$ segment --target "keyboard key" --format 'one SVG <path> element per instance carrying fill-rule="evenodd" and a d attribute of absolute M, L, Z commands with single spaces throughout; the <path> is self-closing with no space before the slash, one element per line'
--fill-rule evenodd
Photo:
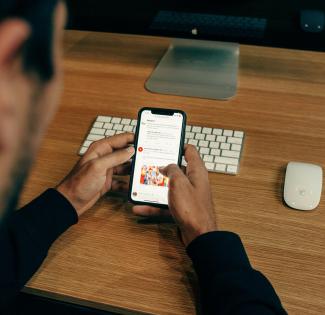
<path fill-rule="evenodd" d="M 206 140 L 209 141 L 213 141 L 213 143 L 216 139 L 216 136 L 214 135 L 206 135 Z"/>
<path fill-rule="evenodd" d="M 88 148 L 86 147 L 81 147 L 81 148 L 79 152 L 80 155 L 83 155 L 87 152 Z"/>
<path fill-rule="evenodd" d="M 236 151 L 240 151 L 241 149 L 241 145 L 233 144 L 232 143 L 231 150 Z"/>
<path fill-rule="evenodd" d="M 242 138 L 229 137 L 227 140 L 228 143 L 233 144 L 242 144 Z"/>
<path fill-rule="evenodd" d="M 223 133 L 224 136 L 228 136 L 232 137 L 233 135 L 233 131 L 231 130 L 224 130 Z"/>
<path fill-rule="evenodd" d="M 205 155 L 203 159 L 203 161 L 207 162 L 211 162 L 212 163 L 214 159 L 214 156 L 210 155 Z"/>
<path fill-rule="evenodd" d="M 107 137 L 114 136 L 116 133 L 116 131 L 114 130 L 107 130 L 105 134 Z"/>
<path fill-rule="evenodd" d="M 215 171 L 221 172 L 225 172 L 226 170 L 226 165 L 222 164 L 216 164 L 215 167 Z"/>
<path fill-rule="evenodd" d="M 222 134 L 222 129 L 214 128 L 213 130 L 213 134 L 219 136 L 223 135 Z"/>
<path fill-rule="evenodd" d="M 200 140 L 204 140 L 205 138 L 205 134 L 198 133 L 195 135 L 195 139 Z"/>
<path fill-rule="evenodd" d="M 240 131 L 235 131 L 234 133 L 234 137 L 243 138 L 244 134 L 244 132 Z"/>
<path fill-rule="evenodd" d="M 111 119 L 113 118 L 106 116 L 98 116 L 96 121 L 98 122 L 102 122 L 107 123 L 111 122 Z"/>
<path fill-rule="evenodd" d="M 114 124 L 120 124 L 121 120 L 121 118 L 115 117 L 110 121 Z"/>
<path fill-rule="evenodd" d="M 205 155 L 210 153 L 210 149 L 205 147 L 201 147 L 199 153 L 200 151 L 200 153 Z"/>
<path fill-rule="evenodd" d="M 105 129 L 93 128 L 92 128 L 90 133 L 92 134 L 103 135 L 105 134 Z"/>
<path fill-rule="evenodd" d="M 105 136 L 101 135 L 99 135 L 89 134 L 87 138 L 87 140 L 92 141 L 97 141 L 105 138 Z"/>
<path fill-rule="evenodd" d="M 228 174 L 237 174 L 239 170 L 239 162 L 241 155 L 243 140 L 245 136 L 244 131 L 237 131 L 226 129 L 187 125 L 184 142 L 195 146 L 204 162 L 206 167 L 209 172 L 220 172 Z M 85 154 L 93 142 L 118 134 L 126 132 L 136 132 L 137 123 L 137 119 L 103 116 L 98 116 L 92 125 L 92 129 L 87 136 L 80 149 L 79 154 L 81 155 Z M 182 165 L 187 165 L 183 156 L 182 161 Z"/>
<path fill-rule="evenodd" d="M 131 119 L 124 119 L 126 118 L 122 119 L 121 124 L 125 125 L 129 125 L 131 123 Z"/>
<path fill-rule="evenodd" d="M 238 159 L 232 158 L 222 157 L 216 156 L 215 159 L 215 163 L 225 164 L 234 165 L 238 165 Z"/>
<path fill-rule="evenodd" d="M 105 129 L 112 129 L 113 128 L 113 124 L 111 123 L 105 123 L 104 126 Z"/>
<path fill-rule="evenodd" d="M 200 141 L 199 142 L 199 147 L 203 147 L 207 148 L 209 144 L 209 142 L 207 141 L 202 140 Z"/>
<path fill-rule="evenodd" d="M 188 142 L 188 144 L 196 146 L 198 145 L 198 140 L 192 139 L 191 138 Z"/>
<path fill-rule="evenodd" d="M 226 143 L 221 143 L 220 148 L 223 150 L 229 150 L 230 148 L 230 144 Z"/>
<path fill-rule="evenodd" d="M 123 130 L 123 128 L 124 126 L 120 124 L 116 124 L 113 126 L 113 130 L 115 130 L 119 131 Z"/>
<path fill-rule="evenodd" d="M 219 142 L 226 142 L 226 137 L 224 136 L 218 136 L 216 140 Z"/>
<path fill-rule="evenodd" d="M 221 150 L 219 149 L 211 149 L 211 150 L 210 154 L 216 156 L 220 156 L 221 152 Z"/>
<path fill-rule="evenodd" d="M 208 171 L 213 171 L 215 166 L 215 165 L 216 164 L 207 162 L 206 164 L 205 162 L 205 165 Z"/>
<path fill-rule="evenodd" d="M 125 126 L 124 126 L 123 130 L 126 132 L 133 132 L 133 126 L 127 125 Z"/>
<path fill-rule="evenodd" d="M 201 133 L 202 129 L 202 127 L 197 126 L 193 126 L 192 128 L 192 132 L 197 133 Z"/>
<path fill-rule="evenodd" d="M 89 148 L 89 147 L 92 143 L 93 141 L 86 140 L 85 142 L 84 140 L 83 147 Z"/>
<path fill-rule="evenodd" d="M 230 165 L 228 165 L 227 168 L 227 172 L 233 174 L 237 174 L 238 168 L 238 166 Z"/>
<path fill-rule="evenodd" d="M 207 127 L 203 128 L 203 129 L 202 133 L 207 134 L 209 134 L 209 136 L 212 132 L 212 128 L 205 128 Z"/>
<path fill-rule="evenodd" d="M 218 143 L 220 142 L 210 142 L 209 147 L 212 148 L 218 149 L 220 144 Z"/>
<path fill-rule="evenodd" d="M 103 128 L 104 123 L 102 122 L 95 122 L 93 125 L 94 128 Z"/>
<path fill-rule="evenodd" d="M 240 156 L 240 152 L 236 151 L 223 150 L 221 156 L 228 157 L 239 158 Z"/>

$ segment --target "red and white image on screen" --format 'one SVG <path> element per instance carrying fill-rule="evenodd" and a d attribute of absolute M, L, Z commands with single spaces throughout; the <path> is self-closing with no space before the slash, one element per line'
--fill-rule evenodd
<path fill-rule="evenodd" d="M 145 185 L 159 186 L 164 187 L 168 187 L 169 185 L 169 178 L 160 173 L 159 168 L 158 166 L 151 166 L 143 165 L 141 169 L 140 184 Z"/>

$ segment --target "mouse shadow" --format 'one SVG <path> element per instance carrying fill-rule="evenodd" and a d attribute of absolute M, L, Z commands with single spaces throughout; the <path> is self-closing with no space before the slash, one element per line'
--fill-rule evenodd
<path fill-rule="evenodd" d="M 283 193 L 284 189 L 284 185 L 286 169 L 286 164 L 285 166 L 281 166 L 278 170 L 275 184 L 274 185 L 274 190 L 276 195 L 276 199 L 280 202 L 286 205 L 284 201 Z"/>

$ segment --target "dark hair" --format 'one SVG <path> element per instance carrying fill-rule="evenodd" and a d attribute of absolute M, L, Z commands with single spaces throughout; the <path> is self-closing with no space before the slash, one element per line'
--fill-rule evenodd
<path fill-rule="evenodd" d="M 53 33 L 54 23 L 53 23 L 55 7 L 60 0 L 0 0 L 0 23 L 4 20 L 10 18 L 20 18 L 26 21 L 31 26 L 31 35 L 22 50 L 24 69 L 28 73 L 35 73 L 41 81 L 47 81 L 51 79 L 54 74 L 52 47 Z"/>

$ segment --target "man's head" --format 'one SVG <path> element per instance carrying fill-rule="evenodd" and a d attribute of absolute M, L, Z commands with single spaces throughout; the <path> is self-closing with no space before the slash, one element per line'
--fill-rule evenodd
<path fill-rule="evenodd" d="M 59 0 L 0 0 L 0 222 L 7 209 L 13 208 L 31 162 L 40 142 L 45 129 L 52 117 L 57 105 L 60 94 L 62 77 L 61 62 L 61 49 L 63 29 L 66 18 L 66 11 L 64 3 Z"/>

